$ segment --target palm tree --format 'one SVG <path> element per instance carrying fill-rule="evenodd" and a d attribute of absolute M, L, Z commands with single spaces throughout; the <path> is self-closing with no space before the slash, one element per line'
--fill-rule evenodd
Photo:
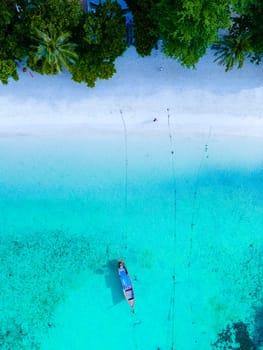
<path fill-rule="evenodd" d="M 29 55 L 28 65 L 33 69 L 43 74 L 56 74 L 61 72 L 63 68 L 69 70 L 71 65 L 75 63 L 78 57 L 77 53 L 75 51 L 77 45 L 69 41 L 70 37 L 70 33 L 61 33 L 55 28 L 50 24 L 45 32 L 35 28 L 35 35 L 32 39 L 38 43 L 36 45 L 32 45 L 32 50 Z"/>
<path fill-rule="evenodd" d="M 249 33 L 244 33 L 237 36 L 227 35 L 224 38 L 219 44 L 219 47 L 215 55 L 216 57 L 215 61 L 217 61 L 220 65 L 224 65 L 226 71 L 232 70 L 235 65 L 240 69 L 243 65 L 245 60 L 251 53 L 250 37 Z"/>

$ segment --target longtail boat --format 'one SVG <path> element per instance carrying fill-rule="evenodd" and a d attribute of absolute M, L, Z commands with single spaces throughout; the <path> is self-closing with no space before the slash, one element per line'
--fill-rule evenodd
<path fill-rule="evenodd" d="M 132 312 L 134 312 L 134 304 L 135 300 L 134 296 L 134 292 L 130 276 L 126 267 L 124 261 L 120 260 L 118 262 L 118 271 L 124 295 L 125 298 L 131 307 L 132 308 Z"/>

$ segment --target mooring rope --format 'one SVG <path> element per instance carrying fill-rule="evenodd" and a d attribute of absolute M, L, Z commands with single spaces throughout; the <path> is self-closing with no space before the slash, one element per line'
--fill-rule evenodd
<path fill-rule="evenodd" d="M 127 245 L 127 221 L 128 201 L 128 137 L 127 128 L 124 116 L 121 108 L 120 110 L 119 110 L 122 122 L 123 127 L 124 143 L 124 223 L 122 239 L 125 244 L 125 248 L 127 248 L 126 243 Z"/>
<path fill-rule="evenodd" d="M 169 345 L 171 350 L 175 350 L 175 304 L 176 282 L 176 274 L 175 276 L 176 268 L 176 264 L 175 260 L 176 252 L 177 225 L 177 188 L 175 168 L 175 148 L 171 126 L 170 119 L 170 111 L 167 107 L 167 113 L 168 131 L 170 144 L 171 166 L 172 170 L 173 186 L 173 229 L 172 241 L 173 239 L 172 250 L 174 254 L 172 273 L 172 289 L 168 316 L 168 320 L 170 323 L 170 335 L 171 333 Z"/>
<path fill-rule="evenodd" d="M 202 157 L 198 167 L 195 184 L 194 185 L 194 191 L 193 206 L 191 218 L 190 231 L 191 232 L 190 241 L 189 256 L 188 267 L 192 266 L 191 265 L 191 261 L 193 244 L 193 236 L 199 211 L 200 209 L 200 202 L 197 209 L 196 207 L 197 205 L 197 200 L 199 188 L 199 184 L 201 172 L 203 171 L 204 165 L 205 162 L 208 157 L 208 142 L 211 136 L 211 127 L 210 125 L 209 129 L 206 142 L 204 146 L 204 156 Z"/>
<path fill-rule="evenodd" d="M 133 342 L 133 346 L 135 350 L 139 349 L 137 335 L 137 326 L 140 325 L 141 321 L 137 319 L 136 315 L 134 314 L 136 313 L 131 313 L 131 324 L 132 332 L 133 338 L 132 336 Z"/>

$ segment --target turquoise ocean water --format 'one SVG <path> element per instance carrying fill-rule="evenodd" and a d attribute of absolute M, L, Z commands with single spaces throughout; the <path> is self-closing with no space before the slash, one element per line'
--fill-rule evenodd
<path fill-rule="evenodd" d="M 263 170 L 262 139 L 255 139 L 233 137 L 221 138 L 212 135 L 178 136 L 175 131 L 169 139 L 169 132 L 151 133 L 128 133 L 126 142 L 123 133 L 107 131 L 103 133 L 73 135 L 61 133 L 57 136 L 36 134 L 7 135 L 0 138 L 0 257 L 1 261 L 0 330 L 0 349 L 53 350 L 119 350 L 123 349 L 198 350 L 235 348 L 248 349 L 260 349 L 263 339 L 261 332 L 263 324 L 263 293 L 262 288 L 263 266 Z M 136 298 L 134 315 L 123 298 L 117 273 L 117 261 L 124 258 L 133 281 Z"/>

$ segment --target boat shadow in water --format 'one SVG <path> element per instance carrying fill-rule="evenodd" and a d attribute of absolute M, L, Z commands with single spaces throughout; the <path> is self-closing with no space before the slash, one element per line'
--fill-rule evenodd
<path fill-rule="evenodd" d="M 105 266 L 105 281 L 107 288 L 110 288 L 112 297 L 113 306 L 123 301 L 124 299 L 119 277 L 117 272 L 118 260 L 114 259 L 115 260 L 109 260 L 107 264 Z"/>

